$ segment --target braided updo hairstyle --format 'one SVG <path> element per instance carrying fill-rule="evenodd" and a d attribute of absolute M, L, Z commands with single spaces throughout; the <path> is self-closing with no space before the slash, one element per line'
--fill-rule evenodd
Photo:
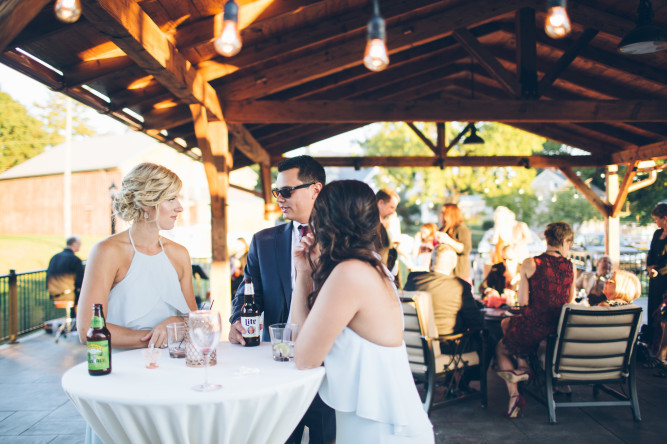
<path fill-rule="evenodd" d="M 324 283 L 337 264 L 349 259 L 357 259 L 368 263 L 384 276 L 380 259 L 374 252 L 374 242 L 379 232 L 380 219 L 375 193 L 367 184 L 354 180 L 341 180 L 332 182 L 325 186 L 319 194 L 314 204 L 310 219 L 310 226 L 315 238 L 313 245 L 318 245 L 320 249 L 319 261 L 314 266 L 313 276 L 314 290 L 308 297 L 307 305 L 311 309 Z"/>
<path fill-rule="evenodd" d="M 113 208 L 116 215 L 123 220 L 130 222 L 140 220 L 148 208 L 154 208 L 159 211 L 158 206 L 163 202 L 177 196 L 183 186 L 180 179 L 175 173 L 163 166 L 151 163 L 141 163 L 132 169 L 123 179 L 120 191 L 116 195 L 113 202 Z M 156 221 L 158 215 L 156 212 Z"/>

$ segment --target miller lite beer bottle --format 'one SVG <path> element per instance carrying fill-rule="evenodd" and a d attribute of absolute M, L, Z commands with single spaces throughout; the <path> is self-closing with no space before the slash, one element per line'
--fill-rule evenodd
<path fill-rule="evenodd" d="M 251 278 L 246 276 L 245 278 L 244 297 L 244 304 L 242 308 L 240 316 L 241 324 L 245 330 L 243 337 L 245 342 L 245 346 L 258 346 L 260 343 L 260 315 L 259 310 L 254 301 L 254 289 Z"/>

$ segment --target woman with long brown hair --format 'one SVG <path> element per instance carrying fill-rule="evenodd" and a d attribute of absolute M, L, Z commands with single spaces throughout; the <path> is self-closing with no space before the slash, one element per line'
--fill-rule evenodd
<path fill-rule="evenodd" d="M 458 258 L 454 274 L 458 277 L 472 284 L 469 255 L 472 248 L 472 243 L 470 230 L 464 223 L 463 215 L 459 207 L 455 204 L 443 204 L 440 216 L 440 229 L 436 236 L 437 243 L 442 244 L 446 244 L 453 248 L 457 254 Z"/>
<path fill-rule="evenodd" d="M 310 234 L 303 237 L 293 254 L 296 275 L 290 315 L 299 332 L 294 349 L 295 365 L 301 369 L 325 365 L 326 375 L 319 392 L 323 401 L 336 410 L 336 441 L 340 444 L 362 442 L 386 443 L 434 443 L 434 437 L 431 424 L 423 408 L 413 380 L 403 339 L 403 318 L 401 306 L 391 274 L 382 264 L 374 246 L 380 222 L 376 196 L 368 185 L 360 181 L 347 180 L 332 182 L 323 188 L 316 200 L 310 218 Z"/>

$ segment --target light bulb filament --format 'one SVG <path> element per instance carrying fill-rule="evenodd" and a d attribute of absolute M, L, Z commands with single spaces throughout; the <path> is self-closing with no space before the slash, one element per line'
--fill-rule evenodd
<path fill-rule="evenodd" d="M 377 38 L 379 39 L 374 39 L 368 40 L 363 60 L 366 67 L 372 71 L 380 71 L 386 68 L 389 63 L 386 46 L 384 40 Z"/>
<path fill-rule="evenodd" d="M 563 38 L 569 34 L 571 30 L 571 24 L 565 7 L 561 6 L 555 6 L 550 9 L 545 22 L 545 31 L 548 36 L 555 39 Z"/>
<path fill-rule="evenodd" d="M 73 23 L 77 21 L 80 17 L 82 9 L 80 0 L 57 0 L 54 7 L 56 17 L 61 21 L 67 23 Z"/>

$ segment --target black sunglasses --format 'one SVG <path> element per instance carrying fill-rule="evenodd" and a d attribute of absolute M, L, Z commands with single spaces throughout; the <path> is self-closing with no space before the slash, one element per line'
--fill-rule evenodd
<path fill-rule="evenodd" d="M 290 198 L 293 191 L 299 189 L 309 187 L 317 182 L 311 182 L 292 187 L 284 187 L 279 189 L 277 188 L 272 189 L 272 193 L 275 198 L 278 198 L 279 195 L 286 199 Z"/>

